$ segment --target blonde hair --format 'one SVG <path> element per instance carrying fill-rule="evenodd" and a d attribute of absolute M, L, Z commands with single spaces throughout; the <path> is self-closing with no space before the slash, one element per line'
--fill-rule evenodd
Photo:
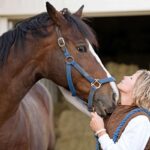
<path fill-rule="evenodd" d="M 146 70 L 140 70 L 138 71 L 139 75 L 134 86 L 133 91 L 133 97 L 135 104 L 139 107 L 145 108 L 146 109 L 150 111 L 150 71 Z"/>

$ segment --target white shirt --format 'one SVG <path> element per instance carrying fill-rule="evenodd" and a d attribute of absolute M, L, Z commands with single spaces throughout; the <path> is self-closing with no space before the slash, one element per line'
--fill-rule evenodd
<path fill-rule="evenodd" d="M 129 122 L 124 131 L 120 137 L 118 141 L 119 142 L 114 143 L 112 139 L 111 140 L 108 134 L 105 134 L 103 135 L 98 139 L 100 143 L 103 150 L 144 150 L 145 147 L 150 137 L 150 123 L 149 118 L 143 115 L 139 115 L 134 118 Z"/>

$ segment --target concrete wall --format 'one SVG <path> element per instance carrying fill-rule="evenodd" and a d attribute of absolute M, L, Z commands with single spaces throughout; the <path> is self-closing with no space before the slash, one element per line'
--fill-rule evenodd
<path fill-rule="evenodd" d="M 8 21 L 7 17 L 0 17 L 0 35 L 8 30 Z"/>
<path fill-rule="evenodd" d="M 85 5 L 84 14 L 87 16 L 97 16 L 123 15 L 147 14 L 150 14 L 150 1 L 148 0 L 77 0 L 50 0 L 48 1 L 51 3 L 59 10 L 65 7 L 69 8 L 72 11 L 76 11 L 80 6 L 84 4 Z M 45 2 L 49 0 L 1 0 L 0 1 L 0 16 L 7 16 L 28 15 L 32 15 L 45 11 Z"/>
<path fill-rule="evenodd" d="M 57 10 L 60 10 L 65 7 L 69 8 L 72 12 L 75 12 L 80 6 L 84 4 L 84 11 L 83 15 L 86 16 L 96 17 L 105 16 L 118 16 L 139 15 L 150 15 L 150 1 L 146 0 L 77 0 L 49 0 L 49 1 L 50 3 L 54 5 Z M 48 0 L 0 0 L 0 35 L 4 32 L 11 28 L 11 22 L 8 21 L 11 19 L 22 19 L 46 11 L 45 4 L 46 1 L 48 1 Z"/>

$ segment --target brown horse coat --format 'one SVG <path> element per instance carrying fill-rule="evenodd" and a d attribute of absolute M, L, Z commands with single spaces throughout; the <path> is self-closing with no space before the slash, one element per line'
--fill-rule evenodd
<path fill-rule="evenodd" d="M 53 119 L 53 115 L 52 100 L 47 90 L 44 86 L 39 83 L 38 83 L 33 86 L 33 87 L 23 99 L 20 104 L 19 107 L 16 112 L 15 115 L 11 116 L 11 118 L 4 123 L 0 129 L 0 150 L 46 150 L 51 149 L 54 145 L 54 140 Z"/>

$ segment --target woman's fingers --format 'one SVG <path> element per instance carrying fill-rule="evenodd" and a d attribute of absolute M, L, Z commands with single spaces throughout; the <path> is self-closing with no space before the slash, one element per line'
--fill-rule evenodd
<path fill-rule="evenodd" d="M 95 112 L 91 112 L 91 117 L 93 117 L 97 116 L 97 113 Z"/>

